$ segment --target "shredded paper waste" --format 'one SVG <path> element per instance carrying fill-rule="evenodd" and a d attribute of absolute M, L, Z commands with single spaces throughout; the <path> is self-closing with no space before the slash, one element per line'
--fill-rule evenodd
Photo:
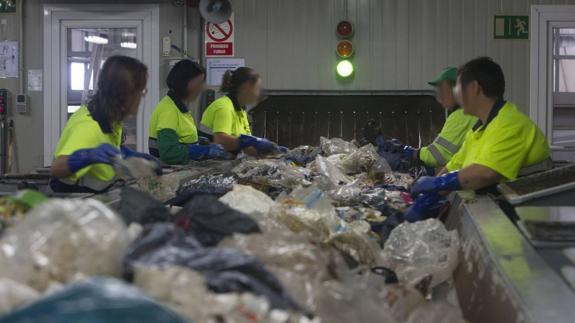
<path fill-rule="evenodd" d="M 414 202 L 408 191 L 417 171 L 412 169 L 397 171 L 396 162 L 372 142 L 362 146 L 337 138 L 321 138 L 320 147 L 302 146 L 261 159 L 242 155 L 233 161 L 211 161 L 192 163 L 164 176 L 144 176 L 118 191 L 118 203 L 106 205 L 95 197 L 91 199 L 48 199 L 35 195 L 21 201 L 13 197 L 0 199 L 1 230 L 0 243 L 0 316 L 0 322 L 179 322 L 270 323 L 426 322 L 465 323 L 458 307 L 433 293 L 434 288 L 450 286 L 453 272 L 458 263 L 459 240 L 456 232 L 449 231 L 436 218 L 412 223 L 403 222 L 403 212 Z"/>

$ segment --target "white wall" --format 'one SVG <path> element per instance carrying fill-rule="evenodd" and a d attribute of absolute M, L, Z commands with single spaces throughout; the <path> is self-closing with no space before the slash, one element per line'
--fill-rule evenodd
<path fill-rule="evenodd" d="M 265 77 L 264 84 L 268 89 L 337 90 L 413 90 L 430 89 L 426 82 L 445 66 L 457 66 L 472 58 L 485 55 L 490 56 L 502 65 L 507 79 L 507 99 L 516 102 L 524 112 L 528 113 L 529 63 L 529 40 L 494 40 L 493 35 L 493 16 L 497 14 L 520 15 L 530 15 L 530 4 L 575 4 L 574 0 L 553 1 L 545 0 L 348 0 L 348 17 L 355 24 L 356 32 L 353 40 L 356 50 L 354 59 L 356 70 L 355 80 L 347 85 L 339 82 L 335 78 L 336 44 L 335 27 L 338 21 L 345 18 L 345 0 L 234 0 L 236 27 L 237 56 L 246 57 L 246 62 L 260 71 Z"/>

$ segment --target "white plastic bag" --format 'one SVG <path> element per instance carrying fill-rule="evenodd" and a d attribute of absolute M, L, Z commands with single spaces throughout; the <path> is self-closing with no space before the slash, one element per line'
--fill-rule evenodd
<path fill-rule="evenodd" d="M 264 193 L 255 189 L 250 186 L 236 184 L 233 186 L 233 190 L 224 195 L 219 200 L 230 207 L 256 218 L 262 218 L 267 216 L 270 210 L 275 206 L 275 202 L 270 197 Z"/>
<path fill-rule="evenodd" d="M 35 300 L 40 296 L 38 292 L 31 288 L 25 285 L 19 283 L 7 278 L 0 278 L 0 315 L 5 314 L 24 305 L 31 303 Z"/>
<path fill-rule="evenodd" d="M 125 224 L 113 211 L 99 201 L 91 199 L 79 200 L 52 199 L 31 211 L 19 224 L 9 230 L 0 242 L 0 276 L 8 277 L 32 287 L 41 292 L 53 281 L 64 283 L 69 282 L 79 273 L 89 276 L 120 276 L 121 264 L 129 239 Z"/>

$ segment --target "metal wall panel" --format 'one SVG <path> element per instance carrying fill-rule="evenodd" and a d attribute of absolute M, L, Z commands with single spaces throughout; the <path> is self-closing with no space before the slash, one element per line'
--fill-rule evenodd
<path fill-rule="evenodd" d="M 493 15 L 498 14 L 529 14 L 531 4 L 575 4 L 575 0 L 347 0 L 347 17 L 355 23 L 356 33 L 354 38 L 356 74 L 353 82 L 343 83 L 336 81 L 335 68 L 337 60 L 335 53 L 336 42 L 335 27 L 338 21 L 346 17 L 346 0 L 234 0 L 236 19 L 236 51 L 238 57 L 245 57 L 248 64 L 263 72 L 265 88 L 276 90 L 421 90 L 429 88 L 426 81 L 447 65 L 457 66 L 469 59 L 483 55 L 491 56 L 502 65 L 507 79 L 507 98 L 517 103 L 524 112 L 528 112 L 529 64 L 529 40 L 493 40 Z"/>

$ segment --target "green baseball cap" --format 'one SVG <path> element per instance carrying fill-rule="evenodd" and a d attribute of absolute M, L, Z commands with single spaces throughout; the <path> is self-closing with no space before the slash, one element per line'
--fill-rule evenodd
<path fill-rule="evenodd" d="M 448 67 L 444 69 L 433 79 L 427 83 L 431 85 L 432 86 L 436 86 L 440 83 L 444 81 L 448 81 L 454 84 L 456 83 L 457 75 L 457 68 L 453 67 Z"/>

